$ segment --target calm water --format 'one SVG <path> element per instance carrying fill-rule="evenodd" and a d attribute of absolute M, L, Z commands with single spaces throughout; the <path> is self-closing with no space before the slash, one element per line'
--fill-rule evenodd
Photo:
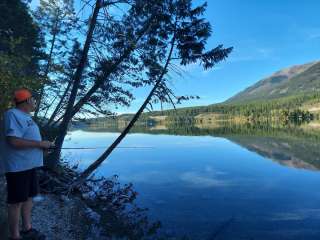
<path fill-rule="evenodd" d="M 150 216 L 161 221 L 163 225 L 163 231 L 170 235 L 188 236 L 194 239 L 320 239 L 320 173 L 318 169 L 320 153 L 317 136 L 305 134 L 300 131 L 285 131 L 275 130 L 270 132 L 254 130 L 236 131 L 199 131 L 194 134 L 180 132 L 173 135 L 169 130 L 155 133 L 132 133 L 121 143 L 120 147 L 133 146 L 153 147 L 132 149 L 124 148 L 117 148 L 111 156 L 98 170 L 97 174 L 107 176 L 118 174 L 122 183 L 132 182 L 139 193 L 138 200 L 141 206 L 148 207 Z M 87 147 L 108 146 L 120 133 L 79 131 L 71 132 L 65 147 Z M 79 162 L 81 169 L 85 168 L 102 153 L 103 149 L 94 150 L 69 150 L 64 152 L 64 156 L 74 162 Z"/>

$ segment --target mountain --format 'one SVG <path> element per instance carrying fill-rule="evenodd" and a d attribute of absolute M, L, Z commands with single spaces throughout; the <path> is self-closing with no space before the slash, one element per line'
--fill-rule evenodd
<path fill-rule="evenodd" d="M 307 93 L 316 91 L 320 92 L 320 61 L 313 62 L 301 65 L 296 65 L 279 71 L 266 78 L 261 80 L 232 97 L 228 99 L 225 103 L 241 103 L 259 100 L 264 100 L 277 98 L 303 93 Z"/>
<path fill-rule="evenodd" d="M 292 110 L 291 120 L 311 119 L 309 113 L 313 113 L 313 117 L 320 117 L 320 60 L 306 64 L 293 66 L 279 71 L 266 78 L 261 80 L 224 102 L 203 106 L 186 107 L 159 111 L 146 112 L 141 115 L 139 119 L 143 125 L 145 121 L 157 122 L 170 121 L 191 122 L 195 120 L 198 122 L 210 124 L 213 122 L 230 120 L 240 122 L 248 121 L 248 119 L 260 119 L 265 118 L 277 119 L 279 110 Z M 134 114 L 123 114 L 113 118 L 108 118 L 108 121 L 114 125 L 114 122 L 119 125 L 127 124 Z M 105 117 L 90 120 L 90 122 L 100 121 L 105 122 Z M 274 101 L 264 101 L 266 100 L 276 100 Z"/>

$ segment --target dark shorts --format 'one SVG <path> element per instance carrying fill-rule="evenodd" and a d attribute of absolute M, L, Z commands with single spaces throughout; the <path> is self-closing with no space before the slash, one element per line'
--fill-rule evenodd
<path fill-rule="evenodd" d="M 39 192 L 39 182 L 36 170 L 35 168 L 29 170 L 18 172 L 9 172 L 5 174 L 7 183 L 7 203 L 10 204 L 18 203 L 27 201 L 29 199 L 28 198 L 36 196 Z"/>

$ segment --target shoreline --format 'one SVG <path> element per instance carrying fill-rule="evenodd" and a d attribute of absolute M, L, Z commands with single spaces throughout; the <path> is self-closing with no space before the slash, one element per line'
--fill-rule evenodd
<path fill-rule="evenodd" d="M 53 194 L 42 194 L 42 193 L 33 199 L 34 205 L 32 212 L 32 221 L 33 227 L 45 234 L 48 240 L 55 240 L 66 239 L 70 240 L 87 239 L 87 235 L 90 231 L 90 227 L 92 224 L 85 211 L 85 206 L 83 202 L 75 197 L 73 197 L 66 199 Z M 0 184 L 1 200 L 0 223 L 0 239 L 6 239 L 8 232 L 6 205 L 6 189 L 5 178 L 1 175 Z"/>

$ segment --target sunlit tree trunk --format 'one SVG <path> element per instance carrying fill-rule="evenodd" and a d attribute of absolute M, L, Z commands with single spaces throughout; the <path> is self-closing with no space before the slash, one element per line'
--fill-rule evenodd
<path fill-rule="evenodd" d="M 46 83 L 50 69 L 52 61 L 52 56 L 55 45 L 56 40 L 57 30 L 58 19 L 56 19 L 55 25 L 53 31 L 54 34 L 53 34 L 51 42 L 50 50 L 48 58 L 47 63 L 43 76 L 40 78 L 44 79 L 42 80 L 42 84 L 39 96 L 38 98 L 37 107 L 35 111 L 34 116 L 37 120 L 38 116 L 38 114 L 40 110 L 41 104 L 45 89 Z"/>
<path fill-rule="evenodd" d="M 117 138 L 105 152 L 94 162 L 84 171 L 83 171 L 79 177 L 74 183 L 72 187 L 74 187 L 80 184 L 101 165 L 101 164 L 112 152 L 117 146 L 125 137 L 138 119 L 147 106 L 164 77 L 167 72 L 168 67 L 171 60 L 175 42 L 175 37 L 173 37 L 170 50 L 165 64 L 162 71 L 161 75 L 158 78 L 154 86 L 141 106 L 137 112 L 127 126 Z"/>
<path fill-rule="evenodd" d="M 78 66 L 74 76 L 72 82 L 73 83 L 69 99 L 64 116 L 62 122 L 59 127 L 59 134 L 55 142 L 56 146 L 55 150 L 53 152 L 47 160 L 46 165 L 50 168 L 54 169 L 57 165 L 59 161 L 61 150 L 62 145 L 66 134 L 68 129 L 69 124 L 71 121 L 73 116 L 72 113 L 73 106 L 75 102 L 80 84 L 82 75 L 84 70 L 88 55 L 89 50 L 92 40 L 94 31 L 97 21 L 98 14 L 103 0 L 97 0 L 91 19 L 89 27 L 81 58 Z"/>

